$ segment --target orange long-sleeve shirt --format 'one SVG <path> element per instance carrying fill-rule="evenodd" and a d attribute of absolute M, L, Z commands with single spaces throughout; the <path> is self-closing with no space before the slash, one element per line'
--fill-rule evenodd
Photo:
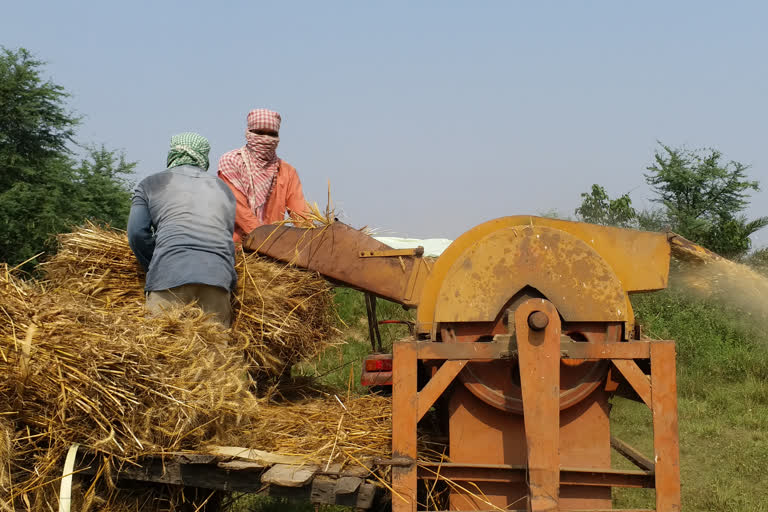
<path fill-rule="evenodd" d="M 294 167 L 281 160 L 275 183 L 266 202 L 265 209 L 264 222 L 261 222 L 251 210 L 248 204 L 247 197 L 225 178 L 219 174 L 219 178 L 223 180 L 232 191 L 236 199 L 236 207 L 235 226 L 233 238 L 235 242 L 240 242 L 254 229 L 264 224 L 270 224 L 284 219 L 287 211 L 295 212 L 300 214 L 306 212 L 307 208 L 300 180 Z"/>

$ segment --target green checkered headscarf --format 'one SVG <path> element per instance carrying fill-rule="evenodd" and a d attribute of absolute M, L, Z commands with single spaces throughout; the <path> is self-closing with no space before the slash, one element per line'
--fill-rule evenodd
<path fill-rule="evenodd" d="M 187 164 L 197 166 L 202 168 L 208 171 L 209 165 L 209 159 L 210 143 L 206 138 L 196 133 L 190 132 L 185 132 L 171 137 L 170 148 L 167 160 L 167 167 L 169 168 Z"/>

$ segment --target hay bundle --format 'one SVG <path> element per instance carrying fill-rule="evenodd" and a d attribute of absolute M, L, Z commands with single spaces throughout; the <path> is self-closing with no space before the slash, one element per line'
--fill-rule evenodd
<path fill-rule="evenodd" d="M 146 318 L 143 309 L 143 277 L 127 244 L 125 233 L 88 226 L 60 237 L 60 251 L 44 267 L 46 282 L 21 281 L 0 265 L 0 419 L 0 511 L 5 503 L 35 510 L 54 508 L 63 455 L 73 442 L 106 455 L 109 467 L 146 455 L 182 450 L 198 450 L 208 444 L 228 444 L 303 455 L 310 460 L 330 460 L 356 463 L 360 458 L 389 454 L 389 404 L 375 396 L 344 400 L 349 412 L 328 397 L 281 405 L 257 398 L 248 390 L 247 373 L 256 365 L 256 377 L 279 375 L 286 367 L 321 350 L 335 332 L 330 288 L 321 278 L 253 255 L 238 255 L 239 288 L 235 300 L 235 321 L 231 330 L 222 331 L 194 307 L 183 308 L 160 317 Z M 86 494 L 84 504 L 110 510 L 129 503 L 125 493 L 113 494 L 109 487 L 98 488 L 107 501 Z"/>
<path fill-rule="evenodd" d="M 53 288 L 58 288 L 94 301 L 102 307 L 113 308 L 131 308 L 137 310 L 143 308 L 145 275 L 129 247 L 126 235 L 121 231 L 101 228 L 93 224 L 88 224 L 72 232 L 58 235 L 58 251 L 50 260 L 42 265 L 45 275 Z"/>
<path fill-rule="evenodd" d="M 322 397 L 313 397 L 290 403 L 273 403 L 263 404 L 249 434 L 250 445 L 264 450 L 303 456 L 309 461 L 325 464 L 331 462 L 354 463 L 366 461 L 373 457 L 388 457 L 391 452 L 391 399 L 376 395 L 340 398 L 336 395 L 327 395 Z"/>
<path fill-rule="evenodd" d="M 122 461 L 145 454 L 196 448 L 204 442 L 228 443 L 240 428 L 245 428 L 254 415 L 259 402 L 248 390 L 242 347 L 231 343 L 228 333 L 190 306 L 153 319 L 116 310 L 96 309 L 70 295 L 50 291 L 38 285 L 17 280 L 6 271 L 0 273 L 0 309 L 5 317 L 0 329 L 0 414 L 17 425 L 12 468 L 15 495 L 43 503 L 49 490 L 41 483 L 56 480 L 64 451 L 73 441 Z"/>
<path fill-rule="evenodd" d="M 236 261 L 239 283 L 233 302 L 233 332 L 248 339 L 247 356 L 254 369 L 253 374 L 256 379 L 270 379 L 282 375 L 286 369 L 304 359 L 312 357 L 325 348 L 338 332 L 334 327 L 333 299 L 330 286 L 316 274 L 297 269 L 259 256 L 238 251 Z M 123 314 L 140 315 L 143 307 L 144 276 L 129 246 L 124 232 L 100 227 L 89 224 L 70 233 L 59 235 L 59 251 L 43 266 L 50 288 L 81 296 L 95 307 L 121 310 Z"/>
<path fill-rule="evenodd" d="M 10 496 L 12 484 L 12 479 L 11 466 L 14 458 L 13 447 L 13 441 L 15 437 L 15 433 L 13 425 L 5 419 L 0 419 L 0 503 L 8 503 L 10 500 Z M 0 510 L 4 509 L 0 504 Z"/>
<path fill-rule="evenodd" d="M 252 361 L 266 377 L 280 376 L 294 364 L 317 355 L 320 351 L 328 347 L 332 337 L 338 332 L 334 327 L 334 308 L 330 285 L 315 274 L 253 254 L 244 254 L 240 252 L 237 259 L 238 287 L 235 302 L 235 319 L 232 327 L 233 331 L 246 335 L 254 343 L 254 347 L 247 352 Z"/>
<path fill-rule="evenodd" d="M 24 423 L 72 442 L 77 441 L 110 453 L 130 455 L 144 452 L 196 446 L 201 439 L 213 437 L 217 420 L 233 423 L 256 401 L 246 388 L 246 368 L 238 346 L 232 346 L 229 335 L 195 308 L 182 308 L 160 317 L 137 316 L 117 310 L 98 310 L 62 294 L 50 293 L 19 282 L 6 275 L 0 286 L 18 292 L 2 302 L 11 321 L 0 324 L 0 374 L 7 376 L 0 384 L 0 401 L 3 411 L 16 411 Z M 23 297 L 25 307 L 8 307 L 10 302 L 19 303 Z"/>

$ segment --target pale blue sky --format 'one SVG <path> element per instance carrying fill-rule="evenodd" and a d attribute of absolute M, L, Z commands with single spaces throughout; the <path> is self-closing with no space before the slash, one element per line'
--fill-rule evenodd
<path fill-rule="evenodd" d="M 258 107 L 274 108 L 284 115 L 279 155 L 298 168 L 308 198 L 324 206 L 328 179 L 341 219 L 355 226 L 368 225 L 386 233 L 424 237 L 455 237 L 476 224 L 498 216 L 556 210 L 569 216 L 593 182 L 603 184 L 613 196 L 629 191 L 637 208 L 648 206 L 649 193 L 641 173 L 651 161 L 657 140 L 675 146 L 719 148 L 729 158 L 752 165 L 751 176 L 768 188 L 768 68 L 768 8 L 764 2 L 280 2 L 96 2 L 42 2 L 29 0 L 4 4 L 0 21 L 0 46 L 25 47 L 47 63 L 47 73 L 74 95 L 70 105 L 85 118 L 77 140 L 124 150 L 142 176 L 163 169 L 170 134 L 196 130 L 211 139 L 213 163 L 222 153 L 242 145 L 246 111 Z M 768 215 L 768 191 L 754 195 L 750 216 Z M 756 246 L 768 245 L 768 229 L 756 236 Z"/>

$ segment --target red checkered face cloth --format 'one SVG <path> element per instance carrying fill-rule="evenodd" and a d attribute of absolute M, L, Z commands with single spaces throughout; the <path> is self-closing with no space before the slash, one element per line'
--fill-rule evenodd
<path fill-rule="evenodd" d="M 263 221 L 265 206 L 275 180 L 279 167 L 280 161 L 275 152 L 279 142 L 279 137 L 250 133 L 256 129 L 269 129 L 278 133 L 281 119 L 279 113 L 263 109 L 252 110 L 248 115 L 248 131 L 246 131 L 246 145 L 239 150 L 231 151 L 223 156 L 219 164 L 219 173 L 229 181 L 247 197 L 249 207 L 259 220 Z"/>
<path fill-rule="evenodd" d="M 249 112 L 247 119 L 248 130 L 271 130 L 275 132 L 279 132 L 281 120 L 281 117 L 279 113 L 266 109 L 256 109 Z"/>

